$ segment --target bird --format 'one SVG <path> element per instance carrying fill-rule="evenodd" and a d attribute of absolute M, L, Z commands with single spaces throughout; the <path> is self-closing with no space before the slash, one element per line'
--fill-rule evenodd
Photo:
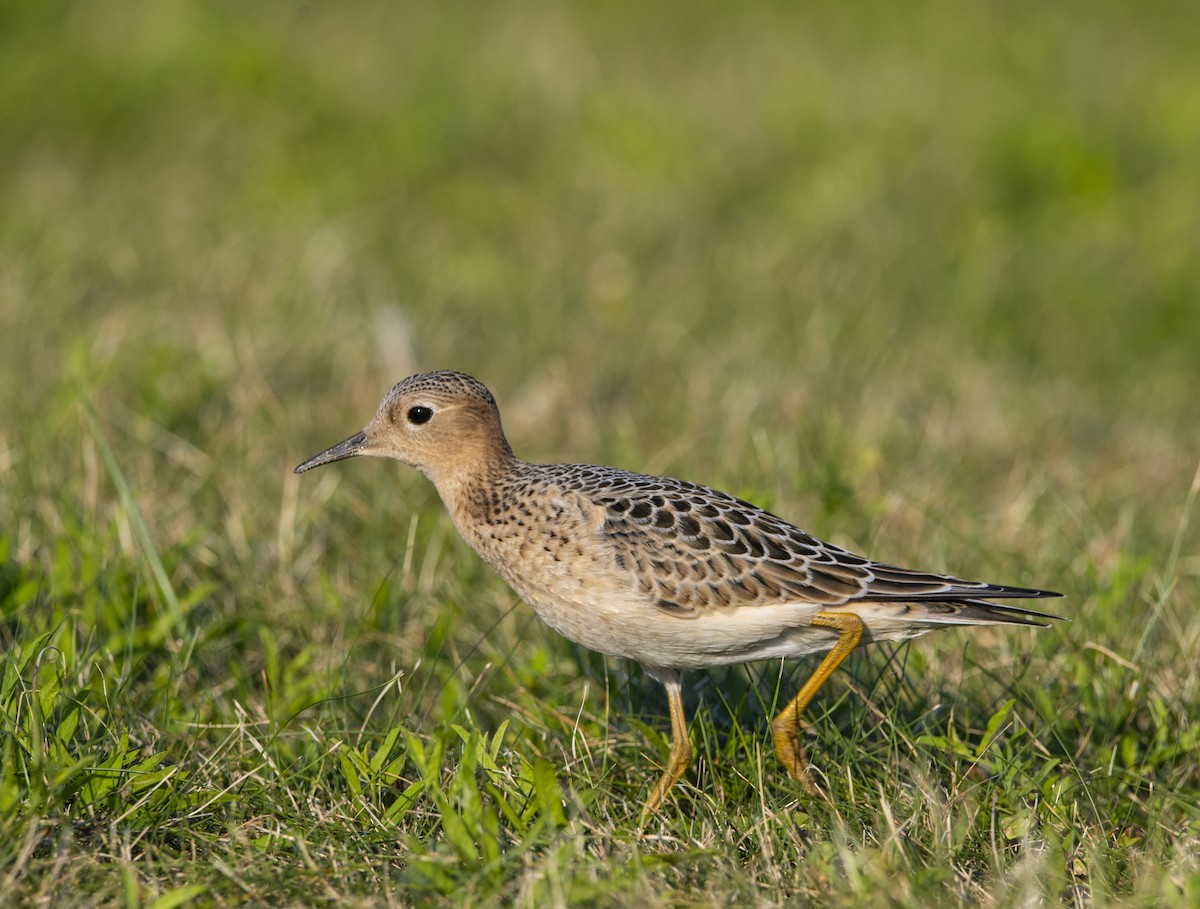
<path fill-rule="evenodd" d="M 683 672 L 750 661 L 824 654 L 811 676 L 771 723 L 774 750 L 785 771 L 812 792 L 806 753 L 798 738 L 803 711 L 834 670 L 861 644 L 912 639 L 936 629 L 959 625 L 1045 626 L 1058 616 L 996 601 L 1058 597 L 1055 591 L 979 582 L 874 561 L 822 540 L 755 505 L 715 489 L 682 480 L 593 465 L 528 463 L 515 455 L 505 435 L 496 399 L 481 381 L 458 371 L 438 371 L 414 375 L 394 385 L 364 429 L 294 467 L 297 474 L 344 459 L 365 456 L 394 459 L 415 467 L 433 483 L 459 534 L 551 628 L 575 643 L 610 656 L 636 661 L 665 686 L 673 740 L 663 773 L 646 798 L 641 817 L 655 814 L 693 759 L 682 696 Z"/>

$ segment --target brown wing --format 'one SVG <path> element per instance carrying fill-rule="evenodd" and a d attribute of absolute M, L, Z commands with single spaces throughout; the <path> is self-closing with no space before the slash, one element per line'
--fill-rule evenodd
<path fill-rule="evenodd" d="M 909 570 L 869 560 L 822 541 L 754 505 L 715 490 L 685 482 L 606 469 L 580 467 L 581 490 L 606 510 L 603 532 L 609 540 L 619 567 L 635 574 L 640 586 L 663 610 L 683 616 L 702 609 L 799 601 L 834 607 L 853 601 L 978 601 L 985 598 L 1035 598 L 1059 595 L 1049 591 L 966 581 L 954 577 Z M 1012 609 L 1022 614 L 1041 615 L 1026 609 Z"/>

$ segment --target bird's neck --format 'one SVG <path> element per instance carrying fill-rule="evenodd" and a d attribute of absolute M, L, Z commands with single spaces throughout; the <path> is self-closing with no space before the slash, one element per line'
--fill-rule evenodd
<path fill-rule="evenodd" d="M 428 473 L 445 505 L 461 532 L 465 526 L 485 522 L 490 515 L 503 507 L 507 497 L 507 492 L 526 465 L 506 445 L 502 451 L 495 451 L 464 470 L 461 464 L 458 469 L 433 472 Z"/>

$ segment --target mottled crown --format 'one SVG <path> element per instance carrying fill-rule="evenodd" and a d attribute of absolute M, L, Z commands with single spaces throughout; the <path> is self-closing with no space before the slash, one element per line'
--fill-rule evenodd
<path fill-rule="evenodd" d="M 486 386 L 471 376 L 460 372 L 444 370 L 413 375 L 396 384 L 386 396 L 383 406 L 386 407 L 390 400 L 400 396 L 427 394 L 436 399 L 459 398 L 475 399 L 495 410 L 497 406 L 493 396 Z"/>

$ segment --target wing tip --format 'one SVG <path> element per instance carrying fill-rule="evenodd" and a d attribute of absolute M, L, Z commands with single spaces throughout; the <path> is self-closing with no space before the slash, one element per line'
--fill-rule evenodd
<path fill-rule="evenodd" d="M 983 610 L 991 616 L 1005 623 L 1027 625 L 1041 627 L 1051 627 L 1052 622 L 1061 621 L 1071 622 L 1070 618 L 1014 605 L 1000 604 L 981 599 L 977 600 L 970 600 L 960 601 Z M 1044 619 L 1050 621 L 1036 621 L 1036 619 Z M 1061 597 L 1061 594 L 1053 594 L 1053 596 Z"/>
<path fill-rule="evenodd" d="M 1036 588 L 1028 588 L 1009 585 L 993 584 L 987 584 L 977 588 L 978 595 L 989 598 L 1035 599 L 1052 598 L 1061 598 L 1065 595 L 1058 591 Z"/>

